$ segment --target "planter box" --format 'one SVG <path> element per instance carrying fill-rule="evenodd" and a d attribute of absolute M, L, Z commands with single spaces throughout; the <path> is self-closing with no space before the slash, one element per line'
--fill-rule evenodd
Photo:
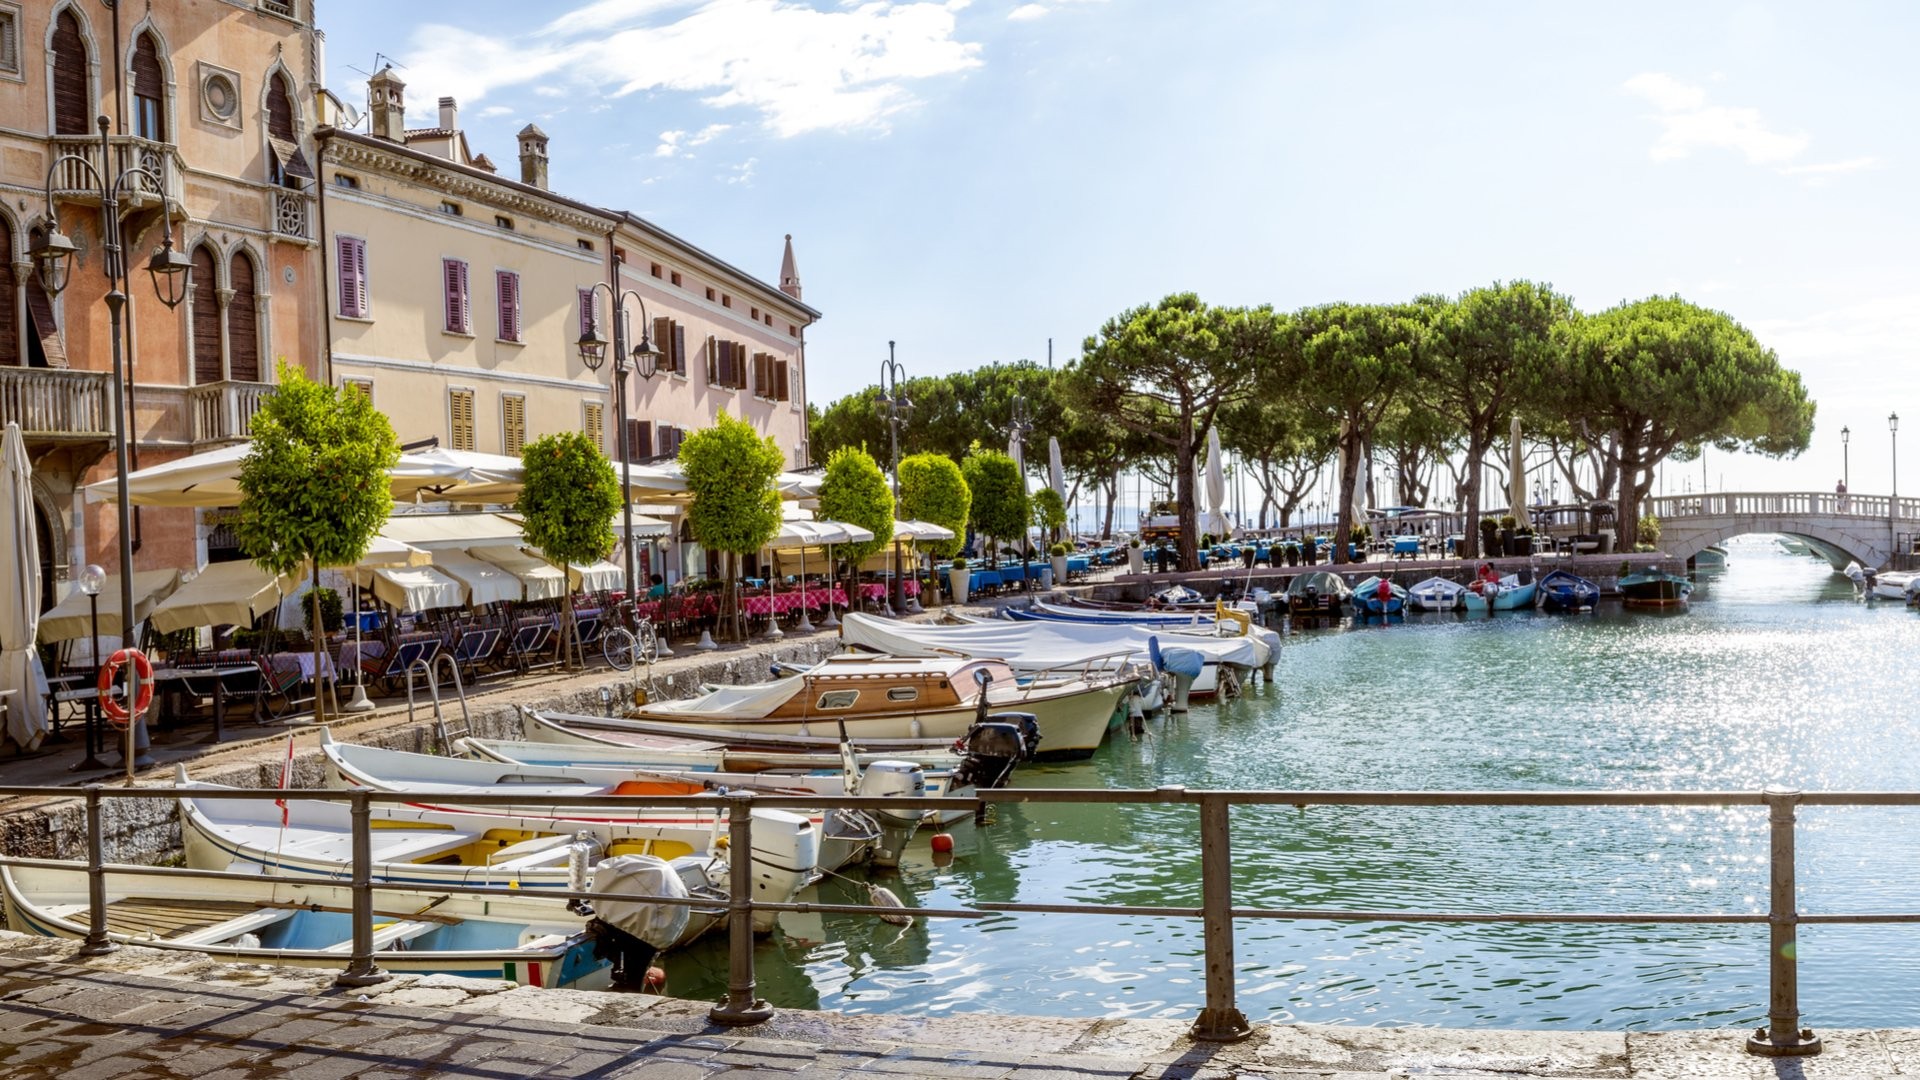
<path fill-rule="evenodd" d="M 968 601 L 971 570 L 964 568 L 950 568 L 947 572 L 948 576 L 949 594 L 953 604 L 963 604 Z"/>
<path fill-rule="evenodd" d="M 1050 567 L 1054 581 L 1064 584 L 1068 580 L 1067 565 L 1067 556 L 1050 556 Z"/>
<path fill-rule="evenodd" d="M 1141 574 L 1144 570 L 1144 558 L 1143 549 L 1139 548 L 1129 547 L 1127 551 L 1128 569 L 1131 574 Z"/>

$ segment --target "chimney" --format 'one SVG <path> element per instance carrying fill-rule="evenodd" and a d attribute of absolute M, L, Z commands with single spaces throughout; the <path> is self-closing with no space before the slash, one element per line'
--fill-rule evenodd
<path fill-rule="evenodd" d="M 537 125 L 530 124 L 518 133 L 522 183 L 545 190 L 549 189 L 548 137 Z"/>
<path fill-rule="evenodd" d="M 401 143 L 405 141 L 404 84 L 389 65 L 384 67 L 369 80 L 369 109 L 372 120 L 370 132 L 374 137 Z"/>
<path fill-rule="evenodd" d="M 441 97 L 438 102 L 439 116 L 439 127 L 448 130 L 458 130 L 457 119 L 457 103 L 453 97 Z"/>
<path fill-rule="evenodd" d="M 797 301 L 802 299 L 802 289 L 791 241 L 791 234 L 785 236 L 785 245 L 780 274 L 780 290 Z"/>

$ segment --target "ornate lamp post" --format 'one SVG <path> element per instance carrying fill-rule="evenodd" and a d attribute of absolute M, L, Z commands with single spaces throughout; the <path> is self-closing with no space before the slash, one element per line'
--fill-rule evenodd
<path fill-rule="evenodd" d="M 901 427 L 910 422 L 914 407 L 901 384 L 905 376 L 904 369 L 894 357 L 895 342 L 889 340 L 889 357 L 881 364 L 880 395 L 876 402 L 876 411 L 888 424 L 890 436 L 892 487 L 896 508 L 899 500 L 899 434 Z M 905 610 L 902 558 L 898 542 L 893 542 L 893 572 L 890 590 L 889 614 Z"/>
<path fill-rule="evenodd" d="M 107 576 L 105 570 L 96 564 L 88 564 L 80 574 L 77 583 L 82 593 L 89 598 L 91 626 L 91 661 L 97 667 L 99 663 L 100 639 L 98 631 L 98 598 Z M 88 709 L 85 730 L 85 758 L 68 770 L 76 772 L 103 769 L 107 766 L 96 757 L 100 750 L 97 709 Z"/>
<path fill-rule="evenodd" d="M 1898 516 L 1897 468 L 1897 436 L 1899 421 L 1898 413 L 1890 412 L 1888 419 L 1891 442 L 1891 464 L 1892 468 L 1889 512 L 1890 544 L 1898 545 L 1896 532 Z"/>
<path fill-rule="evenodd" d="M 1840 433 L 1843 449 L 1843 475 L 1842 486 L 1850 488 L 1850 429 L 1844 425 Z"/>
<path fill-rule="evenodd" d="M 649 324 L 643 299 L 633 290 L 618 291 L 606 282 L 599 282 L 591 289 L 595 298 L 604 290 L 609 297 L 614 338 L 612 342 L 616 399 L 617 444 L 622 466 L 622 506 L 625 541 L 623 547 L 624 581 L 628 602 L 637 602 L 632 516 L 631 473 L 631 449 L 629 445 L 625 385 L 629 372 L 637 370 L 642 379 L 651 379 L 657 374 L 659 353 L 646 332 Z M 598 320 L 593 319 L 577 343 L 581 359 L 589 371 L 597 372 L 604 365 L 609 342 L 600 336 Z M 640 343 L 627 350 L 626 319 L 628 299 L 638 306 L 642 325 Z"/>
<path fill-rule="evenodd" d="M 172 201 L 159 188 L 155 175 L 136 165 L 128 167 L 110 180 L 90 160 L 70 153 L 54 160 L 49 167 L 43 189 L 49 230 L 35 239 L 29 250 L 43 287 L 50 297 L 56 296 L 68 285 L 76 244 L 59 230 L 58 212 L 53 197 L 53 176 L 68 165 L 86 173 L 99 187 L 103 257 L 100 264 L 109 288 L 105 300 L 110 316 L 117 508 L 123 646 L 128 647 L 135 623 L 127 420 L 124 402 L 123 313 L 128 297 L 130 269 L 122 249 L 120 198 L 143 187 L 160 197 L 164 244 L 145 264 L 159 299 L 170 310 L 177 308 L 190 290 L 191 258 L 174 249 L 171 228 Z M 129 725 L 124 759 L 130 784 L 135 766 L 151 765 L 144 721 L 137 717 Z M 112 160 L 108 117 L 97 118 L 102 164 Z M 123 665 L 126 699 L 130 711 L 137 698 L 135 664 Z"/>
<path fill-rule="evenodd" d="M 1010 445 L 1016 452 L 1014 456 L 1020 472 L 1020 482 L 1024 490 L 1026 482 L 1023 451 L 1026 436 L 1032 431 L 1033 426 L 1027 401 L 1023 395 L 1015 395 L 1012 401 L 1009 426 Z M 1029 589 L 1030 581 L 1028 574 L 1029 552 L 1028 530 L 1024 522 L 1021 534 L 1022 575 L 1021 586 L 1023 593 Z"/>

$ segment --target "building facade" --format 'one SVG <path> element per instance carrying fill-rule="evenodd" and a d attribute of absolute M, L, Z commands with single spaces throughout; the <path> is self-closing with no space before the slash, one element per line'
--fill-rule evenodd
<path fill-rule="evenodd" d="M 0 420 L 20 422 L 33 457 L 46 598 L 52 600 L 72 571 L 89 560 L 117 570 L 117 514 L 110 504 L 85 504 L 80 487 L 113 476 L 112 358 L 97 173 L 121 181 L 123 248 L 131 268 L 123 339 L 131 454 L 139 468 L 245 439 L 252 413 L 273 382 L 276 356 L 318 374 L 322 330 L 312 142 L 323 40 L 312 25 L 309 0 L 159 0 L 140 6 L 84 0 L 0 0 Z M 142 509 L 134 517 L 137 567 L 193 567 L 206 532 L 192 511 Z M 176 247 L 193 258 L 186 300 L 174 309 L 162 304 L 142 267 L 161 239 L 163 216 L 171 221 Z M 79 248 L 66 289 L 51 296 L 39 281 L 27 253 L 51 216 Z M 108 121 L 107 145 L 102 148 L 98 117 Z"/>
<path fill-rule="evenodd" d="M 621 449 L 610 363 L 594 372 L 582 360 L 578 342 L 589 330 L 612 339 L 610 288 L 641 298 L 625 303 L 630 347 L 645 335 L 661 353 L 653 378 L 628 378 L 628 454 L 635 462 L 674 452 L 686 433 L 708 425 L 723 407 L 774 437 L 795 464 L 805 464 L 804 334 L 818 313 L 801 301 L 797 271 L 788 290 L 760 281 L 640 218 L 567 198 L 550 189 L 550 139 L 532 124 L 517 136 L 518 179 L 509 178 L 467 142 L 453 99 L 440 99 L 435 126 L 407 128 L 404 82 L 389 68 L 369 80 L 367 133 L 325 127 L 317 133 L 327 287 L 327 352 L 332 379 L 362 389 L 391 418 L 402 443 L 436 440 L 444 447 L 516 456 L 527 442 L 564 429 L 587 432 L 614 458 Z"/>

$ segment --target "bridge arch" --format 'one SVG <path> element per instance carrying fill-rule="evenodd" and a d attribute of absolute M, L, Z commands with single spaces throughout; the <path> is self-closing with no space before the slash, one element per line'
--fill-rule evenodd
<path fill-rule="evenodd" d="M 1728 522 L 1713 525 L 1685 523 L 1669 531 L 1663 528 L 1661 547 L 1664 552 L 1679 560 L 1691 559 L 1707 547 L 1741 535 L 1781 535 L 1799 539 L 1828 562 L 1836 571 L 1841 570 L 1850 562 L 1857 562 L 1864 567 L 1880 567 L 1887 559 L 1884 542 L 1876 545 L 1836 530 L 1805 524 L 1791 528 Z"/>

